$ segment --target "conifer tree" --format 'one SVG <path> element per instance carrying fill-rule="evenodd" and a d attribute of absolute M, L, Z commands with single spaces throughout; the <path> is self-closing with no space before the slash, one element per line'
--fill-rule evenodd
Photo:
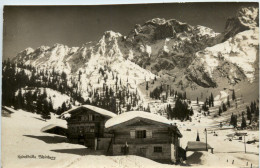
<path fill-rule="evenodd" d="M 259 116 L 259 107 L 257 106 L 256 108 L 255 115 L 258 119 Z"/>
<path fill-rule="evenodd" d="M 211 100 L 211 106 L 214 107 L 214 97 L 212 93 L 211 94 L 210 98 Z"/>
<path fill-rule="evenodd" d="M 24 106 L 24 100 L 21 89 L 19 89 L 17 97 L 17 107 L 16 105 L 17 109 L 22 109 Z"/>
<path fill-rule="evenodd" d="M 230 103 L 229 96 L 227 98 L 227 106 L 230 107 Z"/>
<path fill-rule="evenodd" d="M 183 97 L 184 100 L 186 100 L 186 92 L 184 92 Z"/>
<path fill-rule="evenodd" d="M 150 112 L 150 108 L 149 103 L 146 110 L 148 112 Z"/>
<path fill-rule="evenodd" d="M 50 112 L 53 112 L 54 111 L 53 106 L 53 104 L 51 100 L 50 99 L 48 107 Z"/>
<path fill-rule="evenodd" d="M 247 124 L 246 125 L 246 120 L 243 114 L 242 116 L 242 120 L 241 127 L 242 129 L 246 128 Z"/>
<path fill-rule="evenodd" d="M 251 121 L 252 118 L 252 114 L 249 107 L 247 106 L 246 105 L 247 113 L 247 119 Z"/>
<path fill-rule="evenodd" d="M 192 116 L 194 114 L 193 109 L 191 106 L 190 113 L 189 115 Z"/>
<path fill-rule="evenodd" d="M 90 99 L 89 98 L 87 99 L 85 104 L 86 104 L 90 105 L 91 103 L 90 104 Z"/>
<path fill-rule="evenodd" d="M 46 119 L 50 119 L 51 118 L 50 114 L 48 101 L 45 99 L 43 102 L 43 110 L 41 114 L 42 118 L 45 119 L 46 122 Z"/>
<path fill-rule="evenodd" d="M 222 105 L 223 112 L 227 111 L 227 108 L 224 102 Z"/>
<path fill-rule="evenodd" d="M 200 141 L 199 133 L 197 131 L 197 136 L 196 141 Z"/>
<path fill-rule="evenodd" d="M 251 102 L 250 107 L 251 113 L 255 113 L 255 107 L 253 102 Z"/>
<path fill-rule="evenodd" d="M 235 94 L 235 90 L 233 88 L 232 97 L 233 102 L 236 98 Z"/>
<path fill-rule="evenodd" d="M 65 102 L 63 102 L 62 105 L 61 109 L 61 113 L 67 111 L 67 107 Z"/>
<path fill-rule="evenodd" d="M 220 106 L 219 108 L 219 113 L 218 111 L 219 115 L 220 116 L 221 116 L 222 110 Z"/>
<path fill-rule="evenodd" d="M 146 82 L 146 90 L 148 90 L 149 89 L 148 82 Z"/>
<path fill-rule="evenodd" d="M 235 129 L 237 126 L 237 116 L 235 114 L 234 116 L 232 112 L 230 123 L 230 125 L 233 125 Z"/>

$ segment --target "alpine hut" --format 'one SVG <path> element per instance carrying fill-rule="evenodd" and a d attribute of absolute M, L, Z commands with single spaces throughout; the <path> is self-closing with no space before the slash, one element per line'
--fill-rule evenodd
<path fill-rule="evenodd" d="M 106 122 L 105 127 L 108 131 L 114 135 L 109 146 L 111 149 L 113 155 L 122 155 L 126 154 L 133 155 L 137 155 L 160 161 L 169 161 L 174 162 L 178 161 L 179 157 L 178 153 L 179 145 L 179 140 L 182 136 L 176 125 L 172 125 L 170 121 L 164 117 L 154 114 L 146 112 L 140 111 L 132 111 L 130 112 L 126 112 L 117 116 L 112 118 Z"/>
<path fill-rule="evenodd" d="M 114 113 L 91 105 L 81 105 L 83 106 L 76 107 L 69 110 L 61 114 L 61 118 L 63 118 L 67 120 L 68 130 L 67 137 L 70 142 L 82 144 L 88 147 L 96 150 L 98 149 L 102 149 L 107 148 L 106 145 L 108 145 L 110 141 L 111 137 L 111 134 L 106 133 L 105 129 L 104 128 L 105 122 L 109 119 L 116 116 Z"/>

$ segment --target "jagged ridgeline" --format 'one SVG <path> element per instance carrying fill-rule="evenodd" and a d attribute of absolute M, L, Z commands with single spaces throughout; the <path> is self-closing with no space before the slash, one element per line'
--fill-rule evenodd
<path fill-rule="evenodd" d="M 14 68 L 15 74 L 24 73 L 32 83 L 17 86 L 13 91 L 17 91 L 20 87 L 48 87 L 70 96 L 74 100 L 85 103 L 94 102 L 98 105 L 112 111 L 117 112 L 121 110 L 138 109 L 143 109 L 143 104 L 146 100 L 147 95 L 157 88 L 155 85 L 150 87 L 156 78 L 159 87 L 161 83 L 166 83 L 176 90 L 187 91 L 188 96 L 197 90 L 198 93 L 205 88 L 210 88 L 219 90 L 229 86 L 242 87 L 247 84 L 258 83 L 259 38 L 258 8 L 252 7 L 240 9 L 236 16 L 227 20 L 226 27 L 222 33 L 218 33 L 209 28 L 200 25 L 194 26 L 172 19 L 168 20 L 157 18 L 148 21 L 141 25 L 137 24 L 126 36 L 110 31 L 105 32 L 97 42 L 89 42 L 79 47 L 71 47 L 61 44 L 56 44 L 52 47 L 42 46 L 36 49 L 28 48 L 21 52 L 11 61 L 17 64 L 8 67 Z M 149 90 L 141 86 L 149 82 Z M 11 64 L 5 62 L 3 74 L 4 79 L 6 64 Z M 33 82 L 34 77 L 36 82 Z"/>

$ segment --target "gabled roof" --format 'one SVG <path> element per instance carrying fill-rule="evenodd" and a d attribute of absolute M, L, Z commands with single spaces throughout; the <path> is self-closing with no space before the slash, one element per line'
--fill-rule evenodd
<path fill-rule="evenodd" d="M 189 141 L 186 148 L 186 151 L 207 151 L 206 148 L 206 144 L 205 142 L 195 141 Z M 213 149 L 208 143 L 207 145 L 207 149 Z"/>
<path fill-rule="evenodd" d="M 75 107 L 69 110 L 64 112 L 64 113 L 61 114 L 61 117 L 65 115 L 66 114 L 70 114 L 78 110 L 79 109 L 83 109 L 81 108 L 85 109 L 88 109 L 100 114 L 104 116 L 111 117 L 109 118 L 117 116 L 116 114 L 107 110 L 97 107 L 90 105 L 83 105 L 81 106 Z"/>
<path fill-rule="evenodd" d="M 182 136 L 176 125 L 172 125 L 172 122 L 165 118 L 165 117 L 147 112 L 141 111 L 129 111 L 131 112 L 126 112 L 110 119 L 105 123 L 105 128 L 112 130 L 121 126 L 126 123 L 129 123 L 130 119 L 131 121 L 135 120 L 142 119 L 154 122 L 159 124 L 164 125 L 169 128 L 170 128 L 175 132 L 181 137 L 183 137 Z"/>

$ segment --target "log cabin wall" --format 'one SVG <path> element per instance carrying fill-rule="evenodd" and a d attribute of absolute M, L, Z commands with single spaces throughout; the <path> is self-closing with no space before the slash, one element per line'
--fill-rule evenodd
<path fill-rule="evenodd" d="M 171 137 L 168 132 L 168 128 L 159 128 L 155 126 L 141 126 L 137 127 L 133 126 L 135 127 L 123 127 L 115 131 L 115 139 L 114 144 L 125 144 L 126 142 L 129 144 L 134 144 L 151 143 L 155 143 L 153 144 L 160 143 L 171 143 Z M 141 131 L 142 130 L 146 130 L 146 138 L 136 138 L 137 134 L 136 136 L 137 131 Z M 131 137 L 131 133 L 135 135 L 132 135 Z"/>
<path fill-rule="evenodd" d="M 125 126 L 118 128 L 114 130 L 113 153 L 113 155 L 125 155 L 124 147 L 127 143 L 128 147 L 128 154 L 133 155 L 137 155 L 149 158 L 155 160 L 167 160 L 175 162 L 177 157 L 177 150 L 179 145 L 178 136 L 170 131 L 168 127 L 159 125 L 151 125 L 153 124 L 147 125 L 138 126 L 134 124 L 131 126 Z M 142 136 L 142 132 L 140 135 L 140 131 L 145 131 L 145 135 L 143 139 L 139 137 Z"/>
<path fill-rule="evenodd" d="M 95 144 L 95 139 L 100 138 L 111 137 L 111 134 L 106 133 L 104 127 L 105 123 L 109 118 L 89 109 L 85 109 L 84 108 L 80 109 L 76 109 L 72 114 L 71 112 L 71 117 L 67 120 L 68 124 L 68 138 L 70 142 L 83 144 L 89 147 L 93 147 L 97 144 Z"/>
<path fill-rule="evenodd" d="M 170 161 L 171 159 L 171 144 L 165 144 L 161 143 L 163 144 L 132 144 L 128 145 L 129 147 L 128 155 L 136 155 L 144 157 L 155 160 L 165 160 Z M 124 155 L 124 153 L 122 150 L 123 145 L 119 144 L 114 144 L 113 147 L 113 155 Z M 155 149 L 156 148 L 161 148 L 161 151 L 156 152 Z"/>

